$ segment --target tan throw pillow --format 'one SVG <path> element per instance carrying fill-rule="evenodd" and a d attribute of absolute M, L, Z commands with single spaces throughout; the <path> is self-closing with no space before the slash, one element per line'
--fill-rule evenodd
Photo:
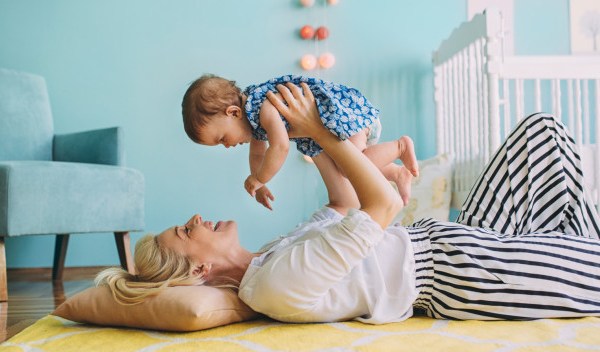
<path fill-rule="evenodd" d="M 405 226 L 407 226 L 421 219 L 430 217 L 439 220 L 448 221 L 450 212 L 452 169 L 452 160 L 445 153 L 426 160 L 419 161 L 420 174 L 418 178 L 414 178 L 412 184 L 411 196 L 408 203 L 395 218 L 393 222 L 397 222 Z"/>
<path fill-rule="evenodd" d="M 242 302 L 233 290 L 203 286 L 187 286 L 169 287 L 156 296 L 148 299 L 138 305 L 122 305 L 115 301 L 108 287 L 101 286 L 89 288 L 68 299 L 57 308 L 52 314 L 72 321 L 99 325 L 116 326 L 171 331 L 196 331 L 252 319 L 259 315 Z"/>

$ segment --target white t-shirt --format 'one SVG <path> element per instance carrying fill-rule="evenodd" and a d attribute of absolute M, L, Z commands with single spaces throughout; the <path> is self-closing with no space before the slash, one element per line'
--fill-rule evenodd
<path fill-rule="evenodd" d="M 298 226 L 295 230 L 263 247 L 266 252 L 253 259 L 241 282 L 238 296 L 251 308 L 276 320 L 290 322 L 328 322 L 354 319 L 367 323 L 377 324 L 401 321 L 412 315 L 412 305 L 418 294 L 415 283 L 415 266 L 412 246 L 407 231 L 401 226 L 389 226 L 385 231 L 364 212 L 352 209 L 345 217 L 330 208 L 325 207 L 313 214 L 310 220 Z"/>

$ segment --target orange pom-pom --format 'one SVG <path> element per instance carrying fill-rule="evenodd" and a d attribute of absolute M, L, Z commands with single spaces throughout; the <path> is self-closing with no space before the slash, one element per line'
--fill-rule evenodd
<path fill-rule="evenodd" d="M 309 25 L 304 25 L 300 30 L 300 36 L 301 38 L 306 40 L 311 39 L 315 36 L 315 31 L 313 27 Z"/>
<path fill-rule="evenodd" d="M 326 39 L 329 35 L 329 31 L 327 27 L 323 26 L 321 26 L 317 28 L 316 33 L 316 37 L 318 40 L 322 40 Z"/>

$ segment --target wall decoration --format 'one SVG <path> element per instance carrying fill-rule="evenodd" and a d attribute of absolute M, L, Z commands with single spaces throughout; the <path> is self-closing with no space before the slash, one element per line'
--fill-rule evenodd
<path fill-rule="evenodd" d="M 317 28 L 316 33 L 316 39 L 320 40 L 324 40 L 325 39 L 329 36 L 329 32 L 328 28 L 324 26 L 321 26 Z"/>
<path fill-rule="evenodd" d="M 305 7 L 312 7 L 314 5 L 315 1 L 316 0 L 300 0 L 301 5 Z"/>
<path fill-rule="evenodd" d="M 320 67 L 326 69 L 333 67 L 335 63 L 335 56 L 328 52 L 320 55 L 318 60 L 319 64 Z"/>
<path fill-rule="evenodd" d="M 300 37 L 303 39 L 307 40 L 309 39 L 313 39 L 315 35 L 315 30 L 312 26 L 308 25 L 304 25 L 300 30 Z"/>
<path fill-rule="evenodd" d="M 600 1 L 592 0 L 570 0 L 570 18 L 571 54 L 577 54 L 600 55 Z"/>
<path fill-rule="evenodd" d="M 303 40 L 310 42 L 309 47 L 309 52 L 305 54 L 300 58 L 299 63 L 300 67 L 306 71 L 317 69 L 328 69 L 334 66 L 336 61 L 334 56 L 328 49 L 328 39 L 330 35 L 330 31 L 327 25 L 327 15 L 328 7 L 339 4 L 339 0 L 300 0 L 301 10 L 307 13 L 308 19 L 305 23 L 298 31 L 299 36 Z M 314 15 L 318 11 L 321 15 L 318 21 Z"/>
<path fill-rule="evenodd" d="M 317 65 L 317 59 L 315 55 L 311 54 L 306 54 L 304 55 L 303 55 L 300 61 L 300 65 L 303 69 L 307 71 L 315 69 Z"/>

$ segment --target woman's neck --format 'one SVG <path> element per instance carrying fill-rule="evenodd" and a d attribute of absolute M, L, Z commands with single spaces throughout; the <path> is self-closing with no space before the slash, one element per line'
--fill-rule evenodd
<path fill-rule="evenodd" d="M 246 250 L 242 248 L 239 252 L 232 254 L 226 264 L 221 267 L 216 267 L 213 265 L 212 275 L 211 276 L 216 279 L 219 278 L 227 278 L 232 280 L 238 283 L 240 283 L 250 264 L 253 258 L 259 256 L 261 253 L 253 253 Z"/>
<path fill-rule="evenodd" d="M 232 278 L 238 282 L 242 282 L 241 281 L 251 263 L 252 259 L 256 257 L 261 254 L 246 251 L 240 255 L 239 259 L 236 264 L 232 267 L 231 272 Z"/>

